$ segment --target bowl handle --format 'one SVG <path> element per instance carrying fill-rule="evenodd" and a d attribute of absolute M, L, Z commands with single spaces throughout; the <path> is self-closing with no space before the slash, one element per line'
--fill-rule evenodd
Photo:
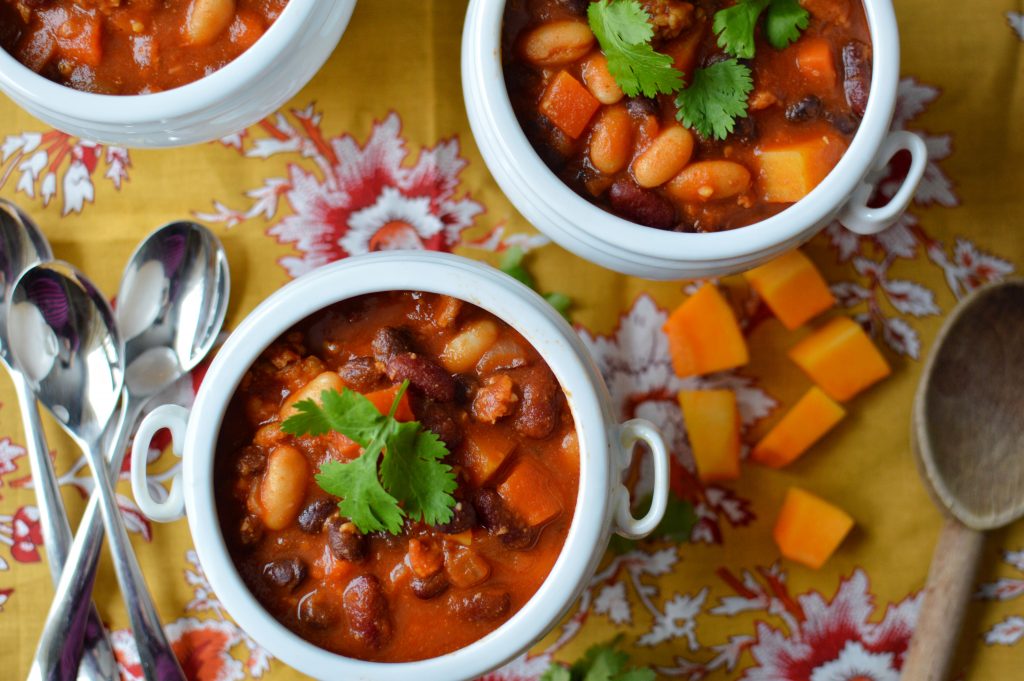
<path fill-rule="evenodd" d="M 891 226 L 906 210 L 926 170 L 928 153 L 925 142 L 919 135 L 906 131 L 894 131 L 887 136 L 873 162 L 867 178 L 856 187 L 849 201 L 842 210 L 837 219 L 848 229 L 860 235 L 874 235 Z M 867 204 L 876 189 L 876 184 L 893 156 L 900 151 L 907 151 L 911 156 L 911 162 L 907 174 L 899 188 L 887 204 L 880 207 L 871 207 Z"/>
<path fill-rule="evenodd" d="M 633 419 L 620 425 L 620 458 L 623 470 L 628 466 L 632 458 L 635 444 L 640 441 L 644 442 L 650 450 L 654 464 L 654 479 L 651 506 L 642 518 L 637 519 L 632 515 L 630 493 L 623 483 L 618 481 L 613 501 L 615 505 L 615 531 L 620 535 L 629 539 L 640 539 L 651 533 L 661 521 L 666 510 L 669 484 L 669 454 L 662 435 L 652 423 L 643 419 Z"/>
<path fill-rule="evenodd" d="M 151 412 L 143 419 L 134 438 L 131 462 L 131 485 L 136 502 L 143 513 L 152 520 L 160 522 L 171 522 L 184 516 L 184 501 L 182 491 L 182 474 L 180 470 L 174 476 L 169 494 L 165 500 L 161 501 L 154 499 L 148 487 L 147 472 L 147 455 L 150 444 L 156 432 L 165 428 L 170 430 L 172 438 L 172 449 L 177 456 L 181 456 L 188 420 L 189 410 L 177 405 L 162 405 Z"/>

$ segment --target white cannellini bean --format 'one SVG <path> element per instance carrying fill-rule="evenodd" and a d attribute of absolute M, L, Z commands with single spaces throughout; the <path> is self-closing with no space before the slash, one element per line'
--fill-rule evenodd
<path fill-rule="evenodd" d="M 297 516 L 304 500 L 309 471 L 309 465 L 304 455 L 292 446 L 279 446 L 274 449 L 268 458 L 266 469 L 260 485 L 259 497 L 262 523 L 271 530 L 283 529 L 292 523 Z"/>
<path fill-rule="evenodd" d="M 447 370 L 454 373 L 460 373 L 468 371 L 473 368 L 487 350 L 496 342 L 499 332 L 497 325 L 492 320 L 477 320 L 469 324 L 456 336 L 449 341 L 442 352 L 440 358 L 442 363 Z"/>
<path fill-rule="evenodd" d="M 186 19 L 185 34 L 189 43 L 193 45 L 205 45 L 213 42 L 231 23 L 235 16 L 236 8 L 236 0 L 192 0 Z"/>
<path fill-rule="evenodd" d="M 299 412 L 294 406 L 298 401 L 310 399 L 319 404 L 323 403 L 321 397 L 323 392 L 333 390 L 339 392 L 346 386 L 340 376 L 336 372 L 327 371 L 318 375 L 305 385 L 288 396 L 281 408 L 279 415 L 282 421 Z"/>

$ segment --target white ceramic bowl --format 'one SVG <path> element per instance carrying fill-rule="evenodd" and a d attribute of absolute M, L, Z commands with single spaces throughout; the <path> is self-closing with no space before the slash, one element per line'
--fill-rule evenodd
<path fill-rule="evenodd" d="M 548 168 L 533 149 L 516 118 L 505 87 L 501 59 L 501 29 L 505 2 L 494 0 L 471 0 L 463 33 L 461 64 L 464 96 L 472 131 L 487 165 L 505 194 L 528 221 L 563 247 L 592 262 L 626 274 L 653 279 L 695 278 L 735 273 L 757 265 L 808 240 L 835 219 L 859 234 L 874 234 L 891 225 L 905 210 L 924 173 L 928 153 L 922 138 L 909 132 L 889 132 L 896 99 L 899 74 L 899 37 L 891 0 L 864 0 L 873 46 L 873 75 L 866 112 L 851 145 L 834 170 L 809 195 L 777 215 L 747 227 L 716 233 L 698 234 L 669 232 L 638 225 L 617 217 L 577 195 Z M 899 150 L 908 150 L 913 157 L 907 177 L 888 205 L 875 209 L 866 204 L 887 162 Z"/>
<path fill-rule="evenodd" d="M 0 49 L 0 89 L 29 113 L 61 130 L 89 140 L 132 147 L 172 147 L 204 142 L 242 130 L 278 109 L 303 87 L 321 67 L 342 37 L 355 5 L 355 0 L 291 0 L 264 36 L 232 62 L 204 78 L 175 89 L 153 94 L 116 96 L 87 93 L 50 81 L 25 67 L 6 52 Z"/>
<path fill-rule="evenodd" d="M 132 488 L 141 509 L 154 520 L 168 521 L 186 512 L 198 556 L 216 594 L 233 618 L 262 646 L 294 668 L 320 679 L 471 679 L 517 656 L 556 624 L 588 582 L 604 552 L 612 530 L 633 539 L 648 534 L 662 518 L 667 498 L 668 454 L 660 434 L 648 421 L 617 422 L 604 382 L 575 332 L 538 294 L 493 268 L 453 255 L 423 252 L 390 252 L 354 257 L 316 270 L 283 287 L 255 309 L 230 336 L 210 366 L 191 410 L 175 406 L 161 406 L 145 418 L 134 441 Z M 213 476 L 215 451 L 223 414 L 242 377 L 266 346 L 297 322 L 335 302 L 358 295 L 387 290 L 421 290 L 455 296 L 487 310 L 516 328 L 537 350 L 560 381 L 575 420 L 580 446 L 580 483 L 574 516 L 563 548 L 548 578 L 529 602 L 494 632 L 466 647 L 440 657 L 415 662 L 388 664 L 360 661 L 334 654 L 301 639 L 274 619 L 246 588 L 228 553 L 217 517 Z M 154 500 L 147 487 L 145 450 L 156 430 L 170 428 L 176 453 L 184 452 L 182 469 L 165 501 Z M 631 516 L 629 495 L 621 480 L 636 441 L 646 442 L 654 457 L 655 482 L 652 506 L 641 520 Z"/>

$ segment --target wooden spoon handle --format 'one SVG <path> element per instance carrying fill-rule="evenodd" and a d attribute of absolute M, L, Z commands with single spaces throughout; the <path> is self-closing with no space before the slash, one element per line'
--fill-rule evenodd
<path fill-rule="evenodd" d="M 957 520 L 948 518 L 943 526 L 934 552 L 917 624 L 902 670 L 901 681 L 945 681 L 949 676 L 949 668 L 957 646 L 957 639 L 968 603 L 972 592 L 984 538 L 983 534 L 967 527 Z"/>

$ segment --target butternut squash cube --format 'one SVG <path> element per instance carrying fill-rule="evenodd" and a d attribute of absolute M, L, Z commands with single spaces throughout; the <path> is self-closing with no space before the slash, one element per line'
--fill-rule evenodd
<path fill-rule="evenodd" d="M 711 284 L 704 284 L 695 294 L 685 301 L 670 315 L 663 328 L 668 337 L 669 349 L 675 373 L 681 377 L 710 373 L 745 365 L 749 360 L 748 349 L 732 309 L 716 287 Z"/>
<path fill-rule="evenodd" d="M 560 71 L 552 80 L 545 92 L 539 105 L 539 110 L 557 127 L 572 139 L 578 138 L 600 106 L 600 102 L 591 94 L 587 88 L 566 71 Z"/>
<path fill-rule="evenodd" d="M 515 465 L 508 477 L 498 486 L 497 491 L 508 507 L 531 527 L 539 526 L 550 521 L 561 512 L 562 508 L 558 495 L 551 486 L 550 476 L 540 464 L 529 458 L 521 458 Z"/>
<path fill-rule="evenodd" d="M 788 491 L 773 532 L 774 539 L 784 557 L 815 569 L 820 568 L 835 551 L 854 525 L 853 519 L 844 511 L 800 488 L 792 487 Z"/>
<path fill-rule="evenodd" d="M 841 402 L 846 401 L 890 374 L 891 370 L 881 353 L 859 324 L 848 317 L 842 316 L 833 319 L 789 350 L 789 357 L 822 388 L 830 397 Z"/>
<path fill-rule="evenodd" d="M 478 427 L 471 423 L 467 428 L 463 458 L 463 464 L 470 479 L 475 486 L 482 486 L 494 475 L 515 448 L 515 440 L 491 427 Z"/>
<path fill-rule="evenodd" d="M 810 389 L 754 447 L 751 452 L 751 459 L 756 462 L 774 468 L 779 468 L 789 464 L 798 458 L 819 440 L 845 416 L 845 410 L 830 398 L 819 388 L 815 386 Z"/>
<path fill-rule="evenodd" d="M 846 143 L 836 135 L 824 134 L 806 140 L 756 148 L 754 159 L 757 166 L 758 184 L 763 199 L 770 203 L 787 203 L 799 201 L 816 187 L 836 165 L 846 149 Z"/>
<path fill-rule="evenodd" d="M 809 258 L 799 250 L 793 250 L 767 263 L 745 273 L 745 277 L 776 316 L 787 329 L 793 330 L 834 305 L 836 301 L 821 273 Z"/>
<path fill-rule="evenodd" d="M 730 390 L 684 390 L 679 393 L 678 398 L 684 417 L 685 423 L 699 478 L 704 483 L 738 479 L 740 471 L 740 418 L 735 393 Z"/>

